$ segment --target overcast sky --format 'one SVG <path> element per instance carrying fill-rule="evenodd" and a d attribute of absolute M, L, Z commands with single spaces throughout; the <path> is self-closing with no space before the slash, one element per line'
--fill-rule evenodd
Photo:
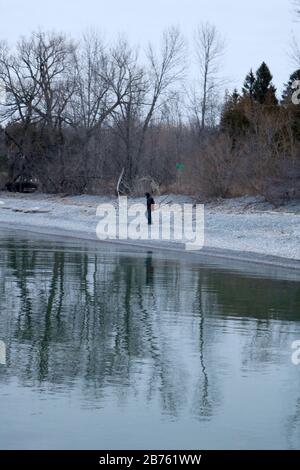
<path fill-rule="evenodd" d="M 0 15 L 1 21 L 0 38 L 13 42 L 21 35 L 25 35 L 39 28 L 50 30 L 64 31 L 76 37 L 85 30 L 92 28 L 103 32 L 107 38 L 114 37 L 119 33 L 126 33 L 132 42 L 144 45 L 150 40 L 155 42 L 165 27 L 178 24 L 191 45 L 194 28 L 202 22 L 208 21 L 215 24 L 227 41 L 227 48 L 223 66 L 225 76 L 231 80 L 229 88 L 240 87 L 246 74 L 252 65 L 255 70 L 263 60 L 267 62 L 274 76 L 274 81 L 278 88 L 282 89 L 282 83 L 287 81 L 289 75 L 295 68 L 289 57 L 290 43 L 293 33 L 300 39 L 300 23 L 294 22 L 292 0 L 253 0 L 249 2 L 242 2 L 238 0 L 52 0 L 47 2 L 39 0 L 0 0 Z"/>

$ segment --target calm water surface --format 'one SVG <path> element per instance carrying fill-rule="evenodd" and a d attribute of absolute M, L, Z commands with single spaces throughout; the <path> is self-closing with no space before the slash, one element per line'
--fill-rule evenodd
<path fill-rule="evenodd" d="M 7 365 L 0 365 L 0 449 L 142 449 L 215 449 L 300 449 L 300 367 L 291 363 L 292 342 L 300 339 L 300 285 L 295 276 L 282 280 L 279 274 L 242 273 L 170 254 L 135 252 L 127 248 L 74 241 L 47 240 L 27 235 L 15 235 L 1 231 L 0 236 L 0 339 L 7 344 Z"/>

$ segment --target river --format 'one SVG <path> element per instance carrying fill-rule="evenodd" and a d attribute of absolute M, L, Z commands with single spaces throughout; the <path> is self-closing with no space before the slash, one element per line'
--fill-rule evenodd
<path fill-rule="evenodd" d="M 300 284 L 297 275 L 281 275 L 280 271 L 261 273 L 256 265 L 244 271 L 219 264 L 173 253 L 166 254 L 107 244 L 46 238 L 0 231 L 0 339 L 6 346 L 6 363 L 0 366 L 0 449 L 300 449 L 300 367 L 292 363 L 292 343 L 300 338 Z"/>

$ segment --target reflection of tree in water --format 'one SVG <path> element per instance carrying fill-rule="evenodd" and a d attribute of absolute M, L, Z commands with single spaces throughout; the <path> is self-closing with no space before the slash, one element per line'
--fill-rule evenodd
<path fill-rule="evenodd" d="M 286 432 L 288 445 L 290 450 L 295 450 L 299 449 L 300 435 L 300 397 L 299 395 L 296 401 L 293 413 L 288 417 L 286 425 Z M 294 387 L 299 389 L 299 383 Z"/>
<path fill-rule="evenodd" d="M 9 342 L 10 373 L 30 385 L 45 382 L 54 387 L 61 385 L 70 387 L 79 380 L 85 396 L 95 404 L 95 399 L 100 399 L 108 388 L 114 392 L 122 403 L 132 392 L 136 397 L 142 394 L 151 400 L 159 396 L 163 409 L 173 416 L 178 416 L 183 407 L 190 406 L 192 414 L 203 420 L 212 416 L 221 398 L 221 390 L 218 377 L 218 365 L 214 363 L 213 346 L 217 333 L 208 319 L 217 313 L 226 325 L 226 317 L 244 313 L 264 322 L 269 311 L 263 309 L 272 300 L 263 295 L 255 310 L 253 306 L 253 288 L 257 297 L 263 280 L 253 280 L 252 293 L 247 293 L 246 280 L 238 276 L 228 276 L 209 269 L 186 269 L 178 262 L 157 259 L 150 253 L 143 257 L 107 253 L 103 251 L 90 252 L 64 249 L 57 245 L 36 245 L 24 242 L 16 246 L 13 241 L 6 245 L 4 268 L 7 276 L 1 288 L 0 317 L 1 325 L 5 323 L 10 336 Z M 290 294 L 289 300 L 291 309 L 296 301 Z M 196 358 L 189 364 L 190 356 Z M 256 356 L 255 360 L 264 360 Z"/>
<path fill-rule="evenodd" d="M 203 289 L 202 280 L 199 275 L 199 280 L 198 285 L 197 294 L 199 305 L 199 314 L 200 318 L 199 323 L 199 355 L 201 371 L 200 377 L 198 383 L 198 387 L 195 391 L 195 394 L 193 402 L 194 411 L 198 416 L 203 417 L 207 417 L 211 416 L 212 412 L 212 408 L 211 398 L 209 392 L 209 379 L 207 367 L 206 362 L 206 358 L 205 343 L 206 339 L 205 316 L 206 312 L 205 297 L 206 292 Z"/>

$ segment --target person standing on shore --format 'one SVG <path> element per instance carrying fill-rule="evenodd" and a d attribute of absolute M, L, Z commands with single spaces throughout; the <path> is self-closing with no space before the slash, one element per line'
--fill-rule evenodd
<path fill-rule="evenodd" d="M 147 211 L 148 225 L 152 225 L 152 212 L 154 209 L 155 202 L 153 198 L 149 192 L 145 193 L 145 196 L 147 200 Z"/>

